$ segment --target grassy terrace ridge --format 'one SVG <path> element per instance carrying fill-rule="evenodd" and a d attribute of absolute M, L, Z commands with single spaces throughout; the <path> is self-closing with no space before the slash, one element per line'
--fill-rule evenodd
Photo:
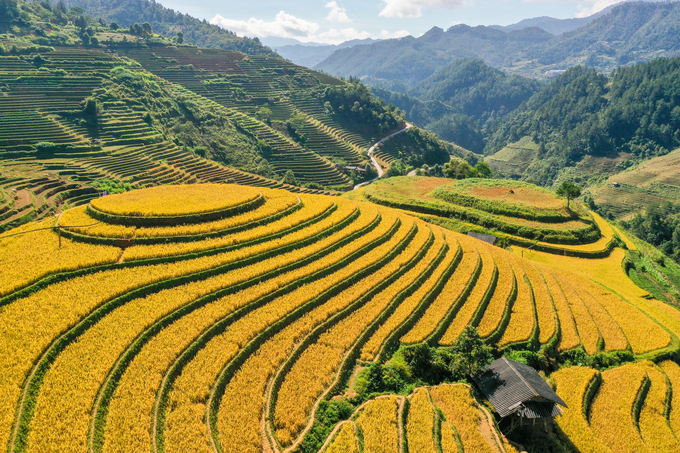
<path fill-rule="evenodd" d="M 405 345 L 424 342 L 442 349 L 454 344 L 467 325 L 476 327 L 482 337 L 510 355 L 518 350 L 532 357 L 547 357 L 555 367 L 576 357 L 593 361 L 616 356 L 627 360 L 664 359 L 680 351 L 680 310 L 651 298 L 628 279 L 621 264 L 625 254 L 617 247 L 607 258 L 587 259 L 530 251 L 520 255 L 422 221 L 399 210 L 344 198 L 234 185 L 192 184 L 152 187 L 97 199 L 92 204 L 107 203 L 107 211 L 142 215 L 166 212 L 185 216 L 262 195 L 263 202 L 223 219 L 195 219 L 197 223 L 178 225 L 119 225 L 106 219 L 94 225 L 86 207 L 67 210 L 61 217 L 61 239 L 52 219 L 30 224 L 0 236 L 0 266 L 7 270 L 0 281 L 0 340 L 5 346 L 0 352 L 0 442 L 13 452 L 77 449 L 86 444 L 95 451 L 180 451 L 187 445 L 217 445 L 247 451 L 254 438 L 273 446 L 294 446 L 302 452 L 316 452 L 327 442 L 337 442 L 329 406 L 338 403 L 365 442 L 371 442 L 373 401 L 362 369 L 399 367 Z M 411 445 L 455 441 L 455 429 L 464 445 L 475 440 L 475 424 L 465 429 L 454 422 L 456 410 L 480 411 L 467 387 L 449 396 L 452 386 L 431 386 L 408 397 L 392 396 L 399 434 Z M 640 397 L 633 387 L 640 427 L 647 426 L 645 401 L 661 401 L 650 373 L 651 387 Z M 413 425 L 429 419 L 440 433 L 418 439 Z M 417 377 L 403 378 L 403 393 L 426 384 Z M 428 194 L 438 181 L 414 179 L 413 185 Z M 215 194 L 222 190 L 232 194 L 225 201 Z"/>
<path fill-rule="evenodd" d="M 369 201 L 433 218 L 449 225 L 457 225 L 459 231 L 478 231 L 495 232 L 499 235 L 523 243 L 536 240 L 543 243 L 580 245 L 598 242 L 601 237 L 597 224 L 585 210 L 574 203 L 575 210 L 558 209 L 560 201 L 547 190 L 526 183 L 503 180 L 488 180 L 475 178 L 459 181 L 444 178 L 416 177 L 387 178 L 370 185 L 363 190 L 362 196 Z M 517 201 L 508 203 L 508 199 Z"/>

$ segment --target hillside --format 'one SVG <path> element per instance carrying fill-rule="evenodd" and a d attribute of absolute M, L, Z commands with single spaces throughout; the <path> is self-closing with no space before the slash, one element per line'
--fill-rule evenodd
<path fill-rule="evenodd" d="M 403 93 L 386 89 L 379 86 L 372 86 L 371 91 L 377 96 L 395 105 L 405 112 L 407 119 L 418 125 L 434 132 L 440 137 L 455 143 L 471 151 L 479 153 L 483 152 L 488 136 L 505 116 L 516 109 L 540 89 L 540 82 L 515 75 L 510 75 L 487 65 L 480 59 L 460 59 L 438 69 L 434 74 Z"/>
<path fill-rule="evenodd" d="M 0 239 L 0 259 L 6 272 L 0 282 L 0 333 L 4 347 L 0 353 L 0 442 L 12 451 L 88 451 L 147 451 L 157 448 L 170 452 L 218 447 L 230 451 L 259 451 L 265 441 L 277 452 L 290 446 L 299 451 L 317 451 L 340 419 L 348 417 L 370 394 L 340 398 L 356 368 L 399 370 L 397 363 L 386 362 L 400 346 L 426 341 L 432 345 L 452 345 L 467 325 L 476 326 L 481 336 L 503 349 L 541 350 L 554 361 L 585 353 L 607 360 L 659 357 L 679 349 L 680 311 L 659 301 L 642 297 L 644 293 L 621 275 L 596 271 L 597 283 L 582 275 L 588 265 L 599 270 L 599 261 L 553 255 L 561 264 L 532 262 L 481 241 L 440 228 L 391 209 L 338 197 L 291 193 L 283 190 L 214 184 L 158 187 L 97 198 L 87 205 L 67 211 L 57 219 L 23 226 Z M 579 260 L 579 272 L 565 271 L 568 260 Z M 617 278 L 616 294 L 606 288 Z M 355 419 L 359 428 L 370 413 Z M 403 385 L 417 381 L 405 374 Z"/>
<path fill-rule="evenodd" d="M 262 55 L 274 57 L 279 57 L 276 53 L 261 43 L 258 38 L 239 37 L 227 30 L 165 7 L 152 0 L 62 0 L 68 8 L 79 7 L 87 14 L 97 19 L 102 18 L 106 23 L 115 22 L 119 25 L 126 28 L 136 23 L 141 24 L 145 22 L 149 23 L 155 31 L 169 38 L 174 38 L 178 33 L 182 33 L 184 41 L 205 48 L 215 48 L 233 50 L 252 55 Z M 58 0 L 50 0 L 53 5 L 58 4 Z"/>
<path fill-rule="evenodd" d="M 572 68 L 544 87 L 519 108 L 508 115 L 499 123 L 487 143 L 485 152 L 493 165 L 494 160 L 517 164 L 516 169 L 507 168 L 509 176 L 519 177 L 546 186 L 562 179 L 570 179 L 586 185 L 602 181 L 604 175 L 614 174 L 639 161 L 664 155 L 680 146 L 680 139 L 675 132 L 680 128 L 680 111 L 677 107 L 679 100 L 676 88 L 680 65 L 680 58 L 669 59 L 661 58 L 647 63 L 618 69 L 608 77 L 586 67 Z M 516 153 L 516 160 L 509 148 L 530 148 L 535 150 L 534 154 Z"/>
<path fill-rule="evenodd" d="M 397 40 L 388 40 L 370 45 L 338 50 L 314 68 L 340 76 L 370 77 L 378 84 L 400 82 L 410 87 L 430 76 L 438 69 L 459 58 L 480 58 L 489 65 L 513 74 L 546 79 L 546 70 L 563 70 L 575 65 L 587 65 L 601 72 L 610 72 L 620 65 L 640 63 L 656 58 L 677 56 L 680 49 L 678 28 L 680 5 L 676 2 L 631 2 L 617 6 L 607 14 L 578 29 L 555 36 L 537 27 L 505 32 L 491 27 L 456 25 L 445 31 L 436 27 L 418 38 L 408 37 Z"/>
<path fill-rule="evenodd" d="M 0 34 L 0 88 L 4 100 L 0 108 L 0 153 L 2 160 L 0 229 L 6 229 L 32 219 L 44 217 L 70 205 L 85 203 L 99 192 L 174 183 L 226 181 L 318 193 L 332 189 L 345 190 L 372 175 L 364 170 L 369 163 L 366 151 L 371 144 L 404 126 L 402 115 L 396 108 L 386 106 L 356 80 L 345 82 L 279 59 L 220 49 L 202 49 L 177 42 L 140 27 L 114 29 L 81 15 L 76 7 L 63 13 L 39 3 L 19 3 L 10 22 L 0 25 L 0 32 L 11 27 L 13 34 Z M 445 163 L 455 148 L 428 134 L 419 142 L 423 148 L 409 150 L 416 162 Z"/>

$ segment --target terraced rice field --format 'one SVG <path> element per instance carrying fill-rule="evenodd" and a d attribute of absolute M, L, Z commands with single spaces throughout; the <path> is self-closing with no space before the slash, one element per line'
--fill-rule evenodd
<path fill-rule="evenodd" d="M 440 228 L 386 207 L 334 197 L 232 185 L 195 185 L 155 188 L 108 196 L 62 214 L 56 227 L 53 221 L 27 225 L 0 238 L 0 262 L 4 270 L 0 283 L 0 393 L 0 443 L 13 452 L 248 451 L 281 451 L 299 446 L 312 426 L 319 402 L 343 392 L 357 361 L 385 360 L 401 343 L 428 342 L 451 344 L 466 325 L 477 325 L 488 338 L 506 344 L 551 344 L 562 350 L 582 346 L 589 352 L 629 349 L 642 358 L 677 348 L 680 312 L 668 306 L 634 304 L 580 276 L 563 274 L 477 240 Z M 390 396 L 371 400 L 333 434 L 324 448 L 371 451 L 397 451 L 404 439 L 416 449 L 454 451 L 460 443 L 502 452 L 503 446 L 478 425 L 487 422 L 464 386 L 444 386 L 419 390 L 409 397 Z M 649 420 L 649 438 L 661 443 L 657 413 L 643 410 L 641 420 Z M 652 386 L 653 401 L 665 398 Z M 43 227 L 47 229 L 22 235 L 12 235 Z M 204 188 L 205 199 L 196 199 Z"/>
<path fill-rule="evenodd" d="M 626 219 L 631 217 L 643 206 L 661 205 L 665 202 L 675 202 L 680 196 L 680 150 L 676 150 L 666 155 L 656 157 L 608 178 L 602 186 L 591 189 L 595 202 L 599 205 L 608 207 L 613 214 L 619 218 Z M 614 186 L 615 182 L 619 186 Z"/>
<path fill-rule="evenodd" d="M 511 181 L 487 180 L 476 178 L 457 181 L 444 178 L 415 177 L 390 178 L 370 185 L 363 192 L 363 198 L 375 203 L 404 210 L 459 231 L 472 231 L 483 232 L 506 238 L 513 243 L 547 249 L 561 249 L 565 246 L 573 247 L 577 254 L 581 252 L 593 254 L 607 248 L 612 236 L 604 239 L 596 221 L 581 206 L 574 206 L 574 211 L 568 211 L 552 192 L 526 183 Z"/>
<path fill-rule="evenodd" d="M 354 445 L 360 442 L 366 453 L 397 453 L 404 450 L 399 446 L 404 445 L 410 452 L 427 453 L 455 453 L 462 451 L 485 453 L 513 453 L 517 450 L 504 444 L 492 421 L 490 414 L 478 404 L 471 394 L 470 387 L 465 384 L 444 384 L 439 386 L 418 388 L 410 396 L 380 396 L 365 403 L 357 409 L 349 421 L 342 423 L 330 437 L 330 442 L 322 452 L 353 451 Z"/>
<path fill-rule="evenodd" d="M 558 420 L 559 427 L 580 452 L 613 452 L 624 451 L 647 452 L 680 452 L 677 427 L 677 407 L 671 404 L 676 401 L 675 386 L 680 384 L 677 378 L 680 368 L 675 362 L 667 361 L 658 364 L 648 361 L 628 364 L 601 372 L 586 367 L 571 367 L 556 372 L 552 376 L 557 385 L 557 392 L 564 396 L 569 408 Z"/>

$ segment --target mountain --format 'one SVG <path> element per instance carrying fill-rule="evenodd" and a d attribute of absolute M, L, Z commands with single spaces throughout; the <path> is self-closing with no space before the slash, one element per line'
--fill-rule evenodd
<path fill-rule="evenodd" d="M 607 14 L 618 5 L 612 5 L 590 16 L 582 18 L 576 18 L 560 19 L 544 16 L 533 18 L 523 20 L 517 23 L 506 26 L 494 25 L 489 27 L 507 32 L 524 29 L 525 28 L 537 27 L 542 29 L 553 35 L 557 35 L 574 30 L 589 24 L 594 20 Z"/>
<path fill-rule="evenodd" d="M 405 112 L 408 120 L 435 133 L 442 138 L 453 142 L 471 151 L 479 153 L 483 151 L 488 133 L 499 120 L 517 108 L 539 90 L 540 82 L 515 75 L 510 75 L 487 65 L 481 59 L 459 59 L 439 69 L 432 75 L 404 93 L 394 92 L 378 86 L 370 87 L 373 93 L 398 107 Z"/>
<path fill-rule="evenodd" d="M 330 56 L 334 52 L 339 49 L 351 48 L 358 45 L 368 45 L 382 41 L 368 38 L 368 39 L 359 40 L 359 39 L 347 41 L 337 45 L 327 45 L 316 43 L 303 43 L 283 45 L 278 45 L 270 44 L 275 51 L 280 55 L 296 64 L 312 68 L 316 65 Z M 267 42 L 273 42 L 268 40 Z"/>
<path fill-rule="evenodd" d="M 618 65 L 644 62 L 662 56 L 671 57 L 680 53 L 680 3 L 655 3 L 635 2 L 618 5 L 607 14 L 578 29 L 555 36 L 537 27 L 526 28 L 506 33 L 493 27 L 457 25 L 445 31 L 436 27 L 418 38 L 408 37 L 397 40 L 388 40 L 370 45 L 338 50 L 314 68 L 339 76 L 357 76 L 369 83 L 404 90 L 431 76 L 439 68 L 459 58 L 480 58 L 490 65 L 514 74 L 545 79 L 548 70 L 563 70 L 574 65 L 585 64 L 603 72 L 613 71 Z"/>
<path fill-rule="evenodd" d="M 82 8 L 85 13 L 95 18 L 102 18 L 106 23 L 115 22 L 122 27 L 128 27 L 135 23 L 141 24 L 147 22 L 152 26 L 153 30 L 167 37 L 176 37 L 178 32 L 183 33 L 183 39 L 200 47 L 234 50 L 254 55 L 278 56 L 271 49 L 262 45 L 258 38 L 238 37 L 233 33 L 217 26 L 165 7 L 153 0 L 50 0 L 55 6 L 61 1 L 69 8 L 76 7 Z"/>

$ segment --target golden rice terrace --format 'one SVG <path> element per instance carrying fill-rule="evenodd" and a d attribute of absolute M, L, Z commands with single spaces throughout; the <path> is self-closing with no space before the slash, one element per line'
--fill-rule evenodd
<path fill-rule="evenodd" d="M 536 262 L 384 206 L 342 198 L 239 185 L 180 185 L 144 189 L 95 199 L 54 219 L 28 224 L 3 234 L 0 240 L 0 443 L 9 452 L 223 452 L 298 451 L 309 433 L 320 403 L 344 392 L 355 367 L 386 360 L 402 344 L 452 345 L 466 326 L 475 326 L 484 338 L 503 346 L 547 347 L 559 352 L 581 347 L 589 354 L 605 351 L 630 351 L 639 359 L 663 357 L 680 349 L 680 311 L 655 299 L 626 298 L 584 276 Z M 391 396 L 370 400 L 329 436 L 323 451 L 398 451 L 403 442 L 416 451 L 509 451 L 465 386 L 416 389 L 410 396 Z M 650 378 L 654 401 L 665 401 L 659 369 L 643 362 L 632 373 L 603 373 L 602 392 L 594 402 L 592 420 L 575 418 L 574 423 L 600 423 L 599 401 L 622 400 L 622 413 L 632 407 L 628 397 Z M 592 374 L 557 380 L 558 392 L 565 385 L 582 393 Z M 606 393 L 625 380 L 626 394 Z M 491 427 L 479 431 L 483 419 Z"/>

